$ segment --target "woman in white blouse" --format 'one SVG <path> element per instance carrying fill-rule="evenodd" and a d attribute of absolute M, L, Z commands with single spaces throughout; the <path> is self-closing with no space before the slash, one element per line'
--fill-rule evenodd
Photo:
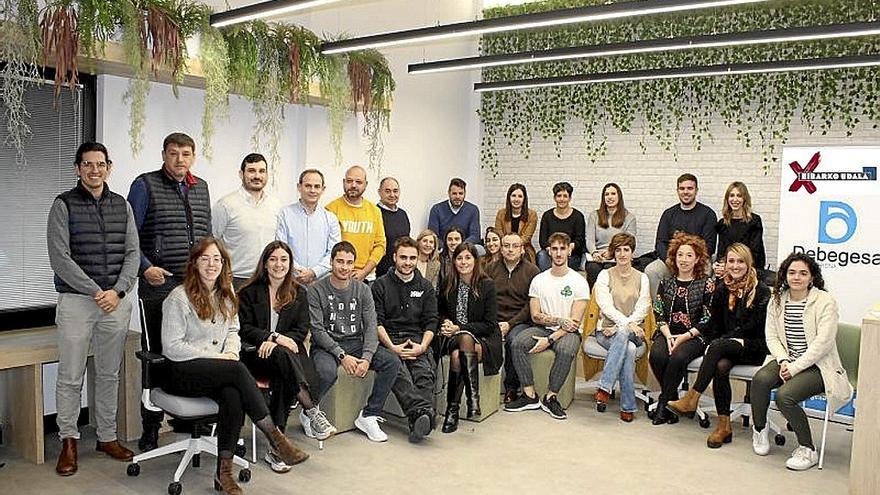
<path fill-rule="evenodd" d="M 620 418 L 625 422 L 632 422 L 636 408 L 634 384 L 635 363 L 639 347 L 645 345 L 644 321 L 651 306 L 648 276 L 632 267 L 632 261 L 637 239 L 625 231 L 612 236 L 607 250 L 614 255 L 616 266 L 600 271 L 596 281 L 595 295 L 601 314 L 595 333 L 598 343 L 608 351 L 595 397 L 598 411 L 603 413 L 616 381 L 620 381 Z"/>

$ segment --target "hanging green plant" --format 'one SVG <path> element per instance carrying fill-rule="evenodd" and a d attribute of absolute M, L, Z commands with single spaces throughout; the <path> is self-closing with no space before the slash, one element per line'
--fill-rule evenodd
<path fill-rule="evenodd" d="M 142 131 L 146 118 L 146 99 L 150 89 L 147 43 L 147 28 L 144 12 L 134 2 L 126 0 L 121 2 L 122 8 L 122 41 L 125 54 L 132 72 L 132 76 L 127 89 L 123 96 L 123 102 L 129 106 L 129 117 L 130 125 L 129 130 L 130 148 L 134 156 L 137 156 L 142 148 Z"/>
<path fill-rule="evenodd" d="M 0 35 L 0 58 L 6 62 L 0 70 L 0 99 L 2 99 L 6 124 L 6 134 L 3 144 L 14 149 L 16 156 L 16 164 L 21 167 L 26 167 L 27 161 L 24 152 L 24 146 L 31 133 L 27 120 L 30 116 L 24 101 L 24 94 L 28 86 L 39 80 L 40 75 L 37 69 L 38 56 L 40 52 L 40 28 L 38 22 L 38 9 L 36 0 L 0 0 L 0 21 L 3 25 Z"/>
<path fill-rule="evenodd" d="M 330 132 L 330 141 L 334 154 L 334 162 L 337 167 L 342 165 L 343 159 L 342 148 L 342 139 L 345 123 L 349 117 L 351 105 L 351 89 L 345 59 L 339 56 L 329 56 L 324 58 L 325 62 L 321 67 L 319 80 L 321 95 L 328 100 L 328 120 Z"/>
<path fill-rule="evenodd" d="M 204 104 L 202 116 L 202 153 L 209 161 L 213 155 L 213 141 L 217 122 L 225 121 L 228 117 L 229 101 L 229 58 L 226 42 L 221 32 L 210 25 L 209 18 L 212 11 L 206 5 L 192 6 L 191 11 L 182 14 L 181 18 L 189 21 L 181 26 L 181 31 L 187 34 L 191 33 L 197 35 L 199 40 L 199 61 L 205 78 L 205 89 Z"/>
<path fill-rule="evenodd" d="M 94 74 L 95 68 L 95 60 L 103 55 L 106 43 L 117 33 L 121 20 L 122 11 L 121 2 L 116 2 L 104 0 L 76 0 L 78 17 L 77 22 L 77 29 L 80 46 L 80 53 L 89 59 L 86 63 L 88 71 Z M 63 0 L 63 3 L 74 4 L 73 0 Z"/>
<path fill-rule="evenodd" d="M 395 84 L 386 60 L 384 56 L 376 50 L 365 50 L 349 54 L 348 61 L 348 73 L 351 86 L 355 112 L 360 110 L 364 118 L 363 136 L 368 139 L 368 159 L 369 167 L 377 169 L 381 176 L 381 163 L 384 150 L 382 133 L 390 130 L 390 106 Z"/>
<path fill-rule="evenodd" d="M 850 132 L 864 121 L 862 114 L 875 124 L 880 113 L 880 88 L 877 68 L 777 73 L 721 77 L 612 83 L 482 94 L 479 116 L 482 124 L 481 164 L 495 172 L 499 165 L 498 146 L 515 146 L 527 158 L 532 141 L 539 136 L 552 142 L 561 156 L 561 141 L 572 125 L 583 126 L 584 150 L 594 162 L 607 151 L 606 128 L 629 133 L 637 121 L 640 125 L 639 143 L 644 152 L 651 140 L 675 157 L 680 136 L 690 136 L 693 147 L 699 149 L 712 138 L 712 124 L 719 121 L 735 131 L 737 139 L 746 147 L 758 147 L 763 154 L 765 171 L 777 157 L 778 146 L 788 139 L 791 120 L 798 113 L 807 130 L 825 133 L 837 125 Z M 797 2 L 778 0 L 766 3 L 651 16 L 635 21 L 628 19 L 484 36 L 480 43 L 482 54 L 508 53 L 560 47 L 603 44 L 707 34 L 772 29 L 876 20 L 877 0 L 804 0 Z M 880 53 L 880 37 L 859 38 L 690 50 L 498 67 L 483 70 L 483 80 L 492 81 L 651 69 L 784 60 Z M 572 7 L 610 3 L 603 0 L 550 0 L 484 10 L 484 17 L 491 18 Z"/>

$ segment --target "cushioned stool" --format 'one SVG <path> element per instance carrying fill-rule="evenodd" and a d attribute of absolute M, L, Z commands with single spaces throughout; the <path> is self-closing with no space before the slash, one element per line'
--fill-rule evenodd
<path fill-rule="evenodd" d="M 480 363 L 480 377 L 479 381 L 480 391 L 480 401 L 481 415 L 469 420 L 479 423 L 499 410 L 502 379 L 500 373 L 488 377 L 483 374 L 483 365 Z M 437 370 L 437 379 L 435 385 L 435 409 L 441 417 L 446 411 L 446 397 L 448 382 L 448 376 L 451 358 L 447 355 L 441 358 Z M 466 393 L 462 392 L 460 416 L 462 420 L 466 419 Z"/>
<path fill-rule="evenodd" d="M 534 385 L 539 398 L 542 397 L 547 393 L 549 385 L 549 375 L 555 358 L 555 354 L 551 348 L 539 353 L 530 355 L 529 359 L 535 383 Z M 557 399 L 563 408 L 568 408 L 574 397 L 575 387 L 576 359 L 572 361 L 571 368 L 562 387 L 557 394 Z"/>
<path fill-rule="evenodd" d="M 354 422 L 365 405 L 372 390 L 375 372 L 369 369 L 365 378 L 356 378 L 349 375 L 340 365 L 337 369 L 337 381 L 320 401 L 320 407 L 328 419 L 337 429 L 339 433 L 355 429 Z"/>

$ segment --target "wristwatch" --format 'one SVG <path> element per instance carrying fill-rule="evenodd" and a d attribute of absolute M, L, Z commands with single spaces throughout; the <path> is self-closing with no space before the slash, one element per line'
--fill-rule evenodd
<path fill-rule="evenodd" d="M 122 290 L 117 290 L 118 299 L 124 299 L 124 298 L 126 295 L 126 291 Z"/>
<path fill-rule="evenodd" d="M 551 345 L 555 343 L 555 341 L 552 336 L 553 335 L 550 335 L 546 337 L 548 341 L 549 344 Z"/>
<path fill-rule="evenodd" d="M 345 351 L 344 350 L 340 350 L 336 357 L 339 362 L 341 362 L 344 358 L 346 355 Z"/>
<path fill-rule="evenodd" d="M 271 332 L 268 340 L 271 342 L 276 342 L 280 334 L 276 331 L 272 331 L 274 332 Z"/>

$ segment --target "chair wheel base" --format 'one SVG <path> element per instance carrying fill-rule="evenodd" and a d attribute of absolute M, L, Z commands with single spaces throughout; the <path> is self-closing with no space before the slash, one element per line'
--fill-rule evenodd
<path fill-rule="evenodd" d="M 777 446 L 784 446 L 786 442 L 786 439 L 784 435 L 780 433 L 781 434 L 776 434 L 774 437 L 774 441 Z"/>
<path fill-rule="evenodd" d="M 168 487 L 167 491 L 169 495 L 179 495 L 182 491 L 182 484 L 178 482 L 173 482 L 168 485 Z"/>

